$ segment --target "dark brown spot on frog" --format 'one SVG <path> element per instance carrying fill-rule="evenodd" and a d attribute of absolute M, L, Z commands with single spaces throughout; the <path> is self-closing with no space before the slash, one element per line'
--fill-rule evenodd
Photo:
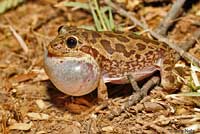
<path fill-rule="evenodd" d="M 149 51 L 148 54 L 151 55 L 153 54 L 153 51 Z"/>
<path fill-rule="evenodd" d="M 163 48 L 159 48 L 158 52 L 159 51 L 162 53 L 164 53 L 166 50 Z"/>
<path fill-rule="evenodd" d="M 106 40 L 102 39 L 104 40 L 100 40 L 101 45 L 103 46 L 106 51 L 110 54 L 112 54 L 114 51 L 110 44 L 110 41 Z"/>
<path fill-rule="evenodd" d="M 100 43 L 103 45 L 110 45 L 110 41 L 103 39 L 99 41 L 101 42 Z"/>
<path fill-rule="evenodd" d="M 89 53 L 90 49 L 91 48 L 87 46 L 83 46 L 79 49 L 82 51 L 86 53 Z"/>
<path fill-rule="evenodd" d="M 142 51 L 143 50 L 147 47 L 145 45 L 141 43 L 137 43 L 136 45 L 138 48 L 138 50 Z"/>
<path fill-rule="evenodd" d="M 114 33 L 119 34 L 124 34 L 124 32 L 122 31 L 114 31 Z"/>
<path fill-rule="evenodd" d="M 135 55 L 136 59 L 140 59 L 141 55 L 137 54 Z"/>
<path fill-rule="evenodd" d="M 112 38 L 116 37 L 116 35 L 112 33 L 106 32 L 103 34 L 106 35 L 108 37 Z"/>
<path fill-rule="evenodd" d="M 156 45 L 159 45 L 161 43 L 155 40 L 151 39 L 150 39 L 146 37 L 142 37 L 144 36 L 140 37 L 142 38 L 144 42 L 149 43 Z"/>
<path fill-rule="evenodd" d="M 126 57 L 129 57 L 136 52 L 134 51 L 136 50 L 132 50 L 129 52 L 127 51 L 125 46 L 124 45 L 120 43 L 116 43 L 115 46 L 117 52 L 124 53 L 122 54 Z"/>
<path fill-rule="evenodd" d="M 97 32 L 93 31 L 92 32 L 92 38 L 97 39 L 95 38 L 100 38 L 101 36 L 102 35 Z"/>
<path fill-rule="evenodd" d="M 89 41 L 94 44 L 97 42 L 95 38 L 93 38 Z"/>
<path fill-rule="evenodd" d="M 63 63 L 63 61 L 60 61 L 60 63 Z"/>
<path fill-rule="evenodd" d="M 128 34 L 128 38 L 129 37 L 133 39 L 138 39 L 138 35 L 132 34 Z"/>
<path fill-rule="evenodd" d="M 124 45 L 120 43 L 116 43 L 115 45 L 116 51 L 126 53 L 127 52 L 125 46 Z"/>
<path fill-rule="evenodd" d="M 83 46 L 79 49 L 83 52 L 89 54 L 94 58 L 96 58 L 98 55 L 99 54 L 97 50 L 89 46 Z"/>
<path fill-rule="evenodd" d="M 82 36 L 86 39 L 87 39 L 89 35 L 88 34 L 87 32 L 82 32 Z"/>
<path fill-rule="evenodd" d="M 159 45 L 160 43 L 158 41 L 150 39 L 144 36 L 133 34 L 128 34 L 128 38 L 129 37 L 133 39 L 138 39 L 143 41 L 148 44 L 149 43 L 151 43 L 155 45 Z"/>
<path fill-rule="evenodd" d="M 91 50 L 89 51 L 92 56 L 92 57 L 96 58 L 99 54 L 99 52 L 95 49 L 90 47 L 89 49 Z"/>
<path fill-rule="evenodd" d="M 160 46 L 164 48 L 168 48 L 168 45 L 164 43 L 160 43 Z"/>
<path fill-rule="evenodd" d="M 117 39 L 122 42 L 129 42 L 129 39 L 124 36 L 119 35 L 115 37 L 117 38 Z"/>
<path fill-rule="evenodd" d="M 151 46 L 148 46 L 149 49 L 155 49 Z"/>
<path fill-rule="evenodd" d="M 99 52 L 98 51 L 92 48 L 90 48 L 90 52 L 92 53 L 92 57 L 96 58 L 97 56 L 98 58 Z"/>

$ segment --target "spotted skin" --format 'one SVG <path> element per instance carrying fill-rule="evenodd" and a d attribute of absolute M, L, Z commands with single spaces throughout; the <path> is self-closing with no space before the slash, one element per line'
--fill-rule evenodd
<path fill-rule="evenodd" d="M 70 57 L 70 54 L 72 51 L 77 53 L 84 53 L 94 58 L 98 65 L 100 69 L 101 79 L 104 81 L 98 83 L 104 83 L 109 82 L 119 84 L 128 83 L 127 75 L 134 74 L 136 81 L 141 80 L 153 73 L 156 69 L 161 71 L 161 84 L 164 88 L 169 89 L 174 89 L 178 87 L 178 83 L 172 71 L 174 66 L 176 62 L 180 57 L 176 52 L 163 43 L 153 40 L 147 38 L 142 36 L 136 35 L 131 32 L 112 32 L 108 31 L 100 32 L 92 31 L 74 27 L 63 26 L 57 36 L 47 47 L 48 55 L 59 57 Z M 77 46 L 74 48 L 68 48 L 65 41 L 70 37 L 75 37 L 78 42 Z"/>

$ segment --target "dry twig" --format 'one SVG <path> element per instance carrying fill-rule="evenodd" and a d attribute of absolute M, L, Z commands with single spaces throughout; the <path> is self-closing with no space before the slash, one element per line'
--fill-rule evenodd
<path fill-rule="evenodd" d="M 29 50 L 25 42 L 22 38 L 15 30 L 10 24 L 9 27 L 9 28 L 19 43 L 22 48 L 26 54 L 27 54 Z"/>
<path fill-rule="evenodd" d="M 174 19 L 178 17 L 183 11 L 183 9 L 181 8 L 184 4 L 186 0 L 177 0 L 172 6 L 170 10 L 166 16 L 163 20 L 159 25 L 156 30 L 157 33 L 164 36 L 165 35 L 166 35 L 168 28 L 174 23 L 172 23 Z"/>

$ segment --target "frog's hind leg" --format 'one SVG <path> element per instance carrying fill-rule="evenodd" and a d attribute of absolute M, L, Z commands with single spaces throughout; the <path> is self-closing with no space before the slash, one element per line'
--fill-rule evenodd
<path fill-rule="evenodd" d="M 161 67 L 161 84 L 164 88 L 167 91 L 171 92 L 176 91 L 179 87 L 180 89 L 181 83 L 178 82 L 177 77 L 174 72 L 174 67 L 176 63 L 178 56 L 175 52 L 173 53 L 169 53 L 165 54 Z"/>
<path fill-rule="evenodd" d="M 133 90 L 137 91 L 141 90 L 140 87 L 139 87 L 137 82 L 133 76 L 134 75 L 129 74 L 128 76 L 127 74 L 127 77 L 133 89 Z"/>
<path fill-rule="evenodd" d="M 160 81 L 160 78 L 158 76 L 154 76 L 152 77 L 142 86 L 141 90 L 138 90 L 132 94 L 132 95 L 128 97 L 126 101 L 120 106 L 122 107 L 117 108 L 117 107 L 112 109 L 108 114 L 108 118 L 111 119 L 112 119 L 116 116 L 118 116 L 126 109 L 133 105 L 137 103 L 141 100 L 146 96 L 150 89 L 156 85 L 158 85 Z"/>

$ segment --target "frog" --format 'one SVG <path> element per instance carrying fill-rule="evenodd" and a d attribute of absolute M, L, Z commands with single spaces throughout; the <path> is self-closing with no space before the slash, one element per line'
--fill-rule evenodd
<path fill-rule="evenodd" d="M 137 82 L 151 76 L 157 71 L 160 71 L 161 79 L 160 85 L 165 89 L 172 90 L 179 88 L 180 84 L 177 80 L 173 72 L 172 72 L 176 63 L 180 57 L 178 53 L 166 44 L 156 40 L 150 39 L 144 36 L 135 34 L 131 31 L 127 32 L 117 31 L 103 31 L 99 32 L 71 26 L 62 25 L 58 29 L 58 35 L 50 42 L 45 50 L 44 59 L 44 68 L 51 81 L 57 89 L 66 94 L 72 96 L 82 96 L 88 94 L 97 89 L 98 97 L 100 100 L 104 100 L 108 98 L 108 95 L 106 83 L 119 84 L 125 84 L 130 83 L 129 75 Z"/>

